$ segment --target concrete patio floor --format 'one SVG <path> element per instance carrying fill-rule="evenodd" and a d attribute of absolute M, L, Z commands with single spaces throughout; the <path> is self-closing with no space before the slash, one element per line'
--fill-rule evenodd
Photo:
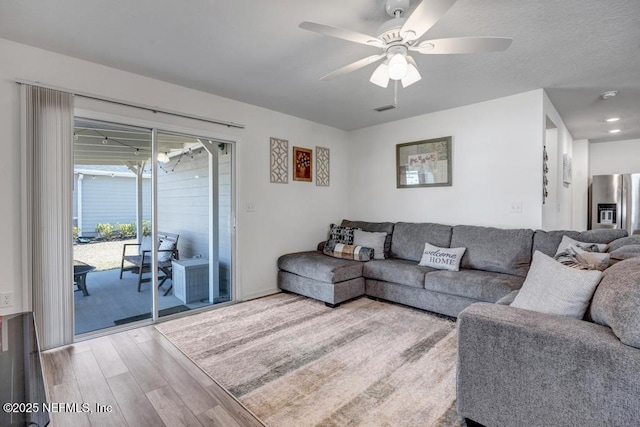
<path fill-rule="evenodd" d="M 120 269 L 104 270 L 87 273 L 86 284 L 89 296 L 84 296 L 81 291 L 74 291 L 75 317 L 75 335 L 115 326 L 115 321 L 139 315 L 150 313 L 152 309 L 152 294 L 150 281 L 142 284 L 141 292 L 137 292 L 137 275 L 130 272 L 124 272 L 123 278 L 119 279 Z M 210 305 L 208 301 L 189 304 L 185 304 L 171 293 L 165 297 L 161 288 L 158 299 L 159 310 L 167 309 L 184 305 L 192 309 Z M 166 290 L 171 284 L 171 280 L 167 280 L 163 286 Z"/>

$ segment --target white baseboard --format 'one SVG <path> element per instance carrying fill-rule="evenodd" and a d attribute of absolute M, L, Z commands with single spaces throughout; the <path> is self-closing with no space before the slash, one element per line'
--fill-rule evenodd
<path fill-rule="evenodd" d="M 272 288 L 265 290 L 244 295 L 238 300 L 240 301 L 245 301 L 262 297 L 278 293 L 282 292 L 281 291 L 280 289 L 276 287 L 277 288 Z"/>

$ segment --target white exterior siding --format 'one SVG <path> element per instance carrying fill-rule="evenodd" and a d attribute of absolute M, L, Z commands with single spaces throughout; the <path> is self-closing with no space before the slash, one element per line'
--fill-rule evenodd
<path fill-rule="evenodd" d="M 96 226 L 100 223 L 109 223 L 114 226 L 119 223 L 132 223 L 136 221 L 136 182 L 135 177 L 127 177 L 96 175 L 85 174 L 82 183 L 82 220 L 78 219 L 78 174 L 74 174 L 74 201 L 73 212 L 75 225 L 82 223 L 82 229 L 80 235 L 87 236 L 96 236 Z M 151 212 L 150 194 L 151 184 L 150 179 L 143 177 L 143 219 L 149 221 Z"/>

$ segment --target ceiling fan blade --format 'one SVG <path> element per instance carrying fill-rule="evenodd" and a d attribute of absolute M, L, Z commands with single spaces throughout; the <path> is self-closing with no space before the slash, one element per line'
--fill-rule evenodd
<path fill-rule="evenodd" d="M 369 56 L 360 60 L 345 66 L 326 75 L 319 79 L 325 81 L 330 80 L 334 78 L 351 72 L 366 66 L 386 57 L 386 53 L 381 53 L 383 54 Z"/>
<path fill-rule="evenodd" d="M 497 52 L 506 50 L 512 44 L 512 38 L 477 37 L 462 37 L 458 38 L 451 38 L 428 40 L 422 42 L 418 45 L 408 49 L 424 54 L 463 54 L 474 53 Z"/>
<path fill-rule="evenodd" d="M 400 34 L 405 42 L 419 39 L 427 31 L 449 10 L 456 0 L 423 0 L 414 10 L 407 19 L 400 31 Z"/>
<path fill-rule="evenodd" d="M 384 42 L 376 37 L 341 28 L 306 21 L 299 24 L 299 28 L 329 36 L 353 42 L 376 47 L 384 47 Z"/>

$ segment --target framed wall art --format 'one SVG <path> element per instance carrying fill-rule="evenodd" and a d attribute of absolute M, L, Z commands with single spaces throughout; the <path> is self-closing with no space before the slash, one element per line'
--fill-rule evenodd
<path fill-rule="evenodd" d="M 299 181 L 303 181 L 312 182 L 312 150 L 304 148 L 297 147 L 293 146 L 293 167 L 294 171 L 293 176 L 293 180 Z"/>
<path fill-rule="evenodd" d="M 397 188 L 452 186 L 452 140 L 451 136 L 439 138 L 406 143 L 396 145 Z"/>
<path fill-rule="evenodd" d="M 563 183 L 569 185 L 567 184 L 571 184 L 572 180 L 572 159 L 570 155 L 565 153 L 564 155 L 563 153 Z"/>

